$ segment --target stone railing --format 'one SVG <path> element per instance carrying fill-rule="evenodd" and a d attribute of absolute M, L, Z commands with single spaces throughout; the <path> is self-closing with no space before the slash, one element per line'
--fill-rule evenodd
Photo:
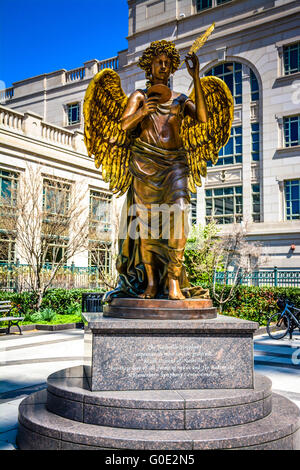
<path fill-rule="evenodd" d="M 45 80 L 46 85 L 43 84 L 42 88 L 45 86 L 51 88 L 68 84 L 85 79 L 90 79 L 99 71 L 106 68 L 110 68 L 117 70 L 119 66 L 119 57 L 115 56 L 102 61 L 94 60 L 85 63 L 83 67 L 76 68 L 68 71 L 62 70 L 41 76 L 40 80 Z M 19 98 L 26 95 L 28 91 L 24 92 L 22 87 L 27 84 L 30 80 L 36 77 L 32 77 L 31 79 L 27 79 L 18 83 L 17 86 L 0 90 L 0 104 L 6 105 L 5 103 L 15 98 Z M 34 80 L 35 85 L 40 92 L 42 86 L 38 85 L 39 80 Z"/>
<path fill-rule="evenodd" d="M 45 139 L 60 145 L 72 146 L 72 140 L 74 136 L 73 132 L 45 122 L 41 122 L 41 137 Z"/>
<path fill-rule="evenodd" d="M 0 103 L 2 103 L 12 98 L 13 98 L 14 94 L 14 88 L 12 87 L 8 88 L 7 88 L 0 91 Z"/>
<path fill-rule="evenodd" d="M 80 80 L 84 79 L 85 75 L 85 67 L 80 67 L 82 68 L 77 68 L 66 72 L 65 75 L 65 79 L 66 83 L 78 80 Z"/>
<path fill-rule="evenodd" d="M 111 58 L 98 62 L 98 71 L 99 71 L 106 68 L 110 68 L 116 70 L 118 69 L 118 56 L 116 56 Z"/>
<path fill-rule="evenodd" d="M 3 126 L 11 128 L 15 130 L 22 131 L 22 127 L 24 115 L 11 109 L 7 108 L 3 106 L 0 106 L 0 126 Z"/>
<path fill-rule="evenodd" d="M 4 106 L 0 106 L 0 129 L 21 133 L 30 138 L 46 141 L 51 144 L 70 148 L 80 153 L 87 154 L 83 140 L 83 133 L 80 131 L 71 131 L 55 125 L 43 121 L 42 117 L 32 112 L 20 113 Z"/>

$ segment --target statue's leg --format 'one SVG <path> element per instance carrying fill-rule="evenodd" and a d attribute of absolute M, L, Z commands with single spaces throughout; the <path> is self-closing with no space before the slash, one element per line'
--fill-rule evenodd
<path fill-rule="evenodd" d="M 142 261 L 144 265 L 147 277 L 147 287 L 144 293 L 139 296 L 141 298 L 155 298 L 157 291 L 157 283 L 155 275 L 155 268 L 154 264 L 153 255 L 149 246 L 146 240 L 141 240 L 141 255 Z"/>
<path fill-rule="evenodd" d="M 185 227 L 186 219 L 186 205 L 185 200 L 179 199 L 176 203 L 178 210 L 170 213 L 170 237 L 168 241 L 168 253 L 169 257 L 168 270 L 169 299 L 180 300 L 186 299 L 182 293 L 180 288 L 179 281 L 181 273 L 185 246 L 187 239 Z"/>
<path fill-rule="evenodd" d="M 149 212 L 149 207 L 148 209 L 144 206 L 142 210 L 137 208 L 137 213 L 139 222 L 140 244 L 141 259 L 145 268 L 147 279 L 147 286 L 143 294 L 139 295 L 140 298 L 155 298 L 157 291 L 157 281 L 155 275 L 155 262 L 152 251 L 151 246 L 151 231 L 151 220 Z"/>

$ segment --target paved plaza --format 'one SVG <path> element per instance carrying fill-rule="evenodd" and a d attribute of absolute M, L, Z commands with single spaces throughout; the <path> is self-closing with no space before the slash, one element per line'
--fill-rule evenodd
<path fill-rule="evenodd" d="M 22 336 L 16 334 L 0 336 L 0 450 L 14 450 L 16 446 L 15 441 L 18 424 L 18 406 L 25 397 L 36 391 L 46 388 L 46 380 L 48 375 L 58 370 L 82 364 L 83 350 L 83 330 L 74 329 L 58 332 L 52 332 L 30 331 L 24 332 Z M 291 340 L 287 338 L 278 341 L 270 339 L 266 334 L 255 337 L 254 343 L 255 363 L 255 372 L 268 376 L 273 381 L 273 391 L 278 392 L 288 398 L 300 407 L 300 335 L 297 331 Z"/>

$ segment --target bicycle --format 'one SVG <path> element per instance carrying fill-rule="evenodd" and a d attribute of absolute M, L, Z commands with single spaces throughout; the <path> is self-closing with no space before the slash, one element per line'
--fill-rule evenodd
<path fill-rule="evenodd" d="M 300 332 L 300 309 L 296 307 L 293 303 L 289 302 L 285 299 L 278 299 L 277 304 L 282 311 L 274 314 L 268 319 L 267 328 L 268 335 L 273 339 L 281 339 L 285 337 L 289 333 L 291 340 L 293 332 L 298 327 Z"/>

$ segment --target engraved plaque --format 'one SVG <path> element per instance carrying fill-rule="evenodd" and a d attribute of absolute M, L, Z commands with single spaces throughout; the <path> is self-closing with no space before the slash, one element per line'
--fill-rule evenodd
<path fill-rule="evenodd" d="M 94 346 L 92 373 L 92 390 L 135 390 L 158 389 L 187 389 L 210 388 L 253 388 L 253 361 L 252 348 L 248 337 L 200 336 L 153 335 L 123 336 L 96 336 L 94 338 Z"/>

